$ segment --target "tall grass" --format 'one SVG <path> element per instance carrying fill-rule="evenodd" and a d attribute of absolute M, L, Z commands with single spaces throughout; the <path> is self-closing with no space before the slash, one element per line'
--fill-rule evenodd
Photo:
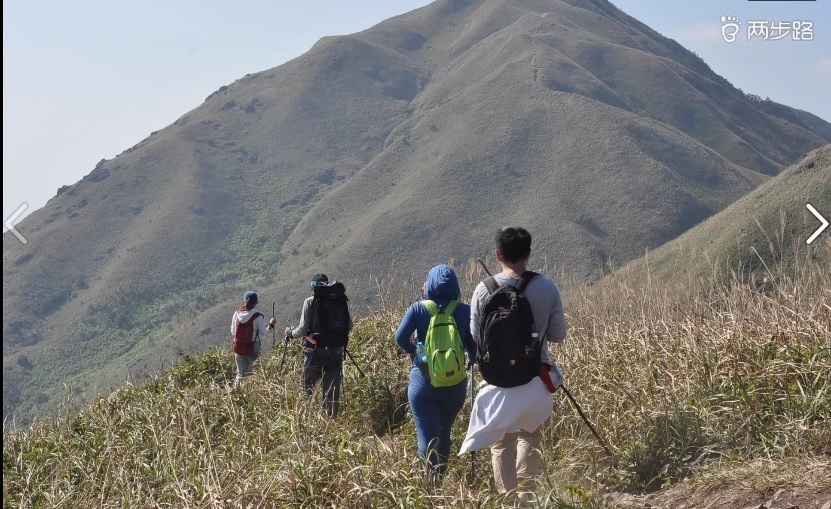
<path fill-rule="evenodd" d="M 729 280 L 722 282 L 717 274 L 710 279 L 691 280 L 671 288 L 653 282 L 639 287 L 619 278 L 585 290 L 573 299 L 570 318 L 572 339 L 557 353 L 564 362 L 574 392 L 579 392 L 616 450 L 614 469 L 629 488 L 652 489 L 687 475 L 695 466 L 715 460 L 788 457 L 801 454 L 831 454 L 831 338 L 831 270 L 808 262 L 789 273 L 757 278 L 734 272 Z M 564 413 L 552 430 L 565 450 L 580 449 L 579 423 Z M 572 455 L 572 474 L 584 473 L 589 463 L 582 455 Z"/>
<path fill-rule="evenodd" d="M 453 457 L 442 488 L 431 489 L 418 465 L 415 430 L 406 405 L 408 358 L 396 350 L 392 337 L 406 305 L 388 299 L 374 316 L 358 321 L 349 347 L 366 378 L 346 359 L 343 401 L 338 421 L 326 419 L 319 394 L 308 400 L 298 392 L 301 353 L 292 346 L 281 370 L 282 343 L 263 355 L 256 372 L 241 389 L 233 390 L 233 360 L 229 351 L 212 350 L 187 359 L 139 386 L 129 384 L 62 419 L 7 433 L 3 448 L 3 507 L 501 507 L 505 500 L 491 489 L 489 454 L 478 452 L 473 473 L 469 457 Z M 551 351 L 564 370 L 567 385 L 613 450 L 609 458 L 560 393 L 555 395 L 555 412 L 545 428 L 540 506 L 601 508 L 601 493 L 614 490 L 651 491 L 691 476 L 700 484 L 721 485 L 738 476 L 753 476 L 739 466 L 811 463 L 811 486 L 831 487 L 831 339 L 831 269 L 807 264 L 768 279 L 692 280 L 672 288 L 653 282 L 638 286 L 617 276 L 570 295 L 566 305 L 570 329 L 567 341 Z M 775 468 L 760 468 L 768 485 L 801 480 L 792 474 L 778 478 Z M 465 407 L 453 432 L 455 451 L 462 440 L 470 411 Z M 470 264 L 461 271 L 468 294 L 479 274 Z"/>

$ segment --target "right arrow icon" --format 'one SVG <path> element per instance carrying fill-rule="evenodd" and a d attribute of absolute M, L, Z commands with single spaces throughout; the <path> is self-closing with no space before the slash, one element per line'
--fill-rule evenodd
<path fill-rule="evenodd" d="M 811 213 L 822 223 L 820 227 L 808 238 L 806 242 L 810 245 L 829 225 L 829 223 L 810 203 L 805 205 Z"/>

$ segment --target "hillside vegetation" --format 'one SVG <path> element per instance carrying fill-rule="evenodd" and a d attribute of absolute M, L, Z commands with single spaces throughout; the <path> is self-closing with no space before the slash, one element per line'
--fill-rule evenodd
<path fill-rule="evenodd" d="M 651 507 L 695 507 L 693 501 L 729 490 L 733 501 L 757 502 L 780 488 L 797 488 L 812 504 L 831 494 L 831 306 L 831 267 L 808 260 L 776 276 L 773 288 L 738 279 L 729 286 L 708 285 L 691 278 L 681 290 L 655 282 L 637 288 L 610 278 L 571 296 L 566 305 L 570 331 L 566 342 L 551 352 L 564 369 L 567 384 L 610 446 L 614 457 L 608 457 L 560 393 L 555 394 L 555 410 L 544 431 L 544 481 L 541 488 L 541 507 L 616 507 L 614 493 L 623 491 L 650 499 Z M 63 418 L 8 432 L 3 445 L 3 507 L 500 507 L 503 501 L 491 490 L 489 453 L 477 453 L 472 474 L 469 456 L 453 459 L 441 490 L 429 490 L 417 467 L 415 431 L 406 406 L 407 356 L 399 354 L 391 338 L 405 307 L 391 305 L 358 322 L 349 348 L 367 375 L 363 379 L 347 361 L 342 415 L 335 423 L 324 418 L 318 395 L 311 403 L 298 395 L 299 351 L 290 347 L 283 369 L 280 344 L 261 359 L 256 375 L 240 390 L 232 389 L 232 356 L 224 348 L 189 357 L 140 386 L 129 383 L 85 408 L 72 410 Z M 454 451 L 464 435 L 469 409 L 466 405 L 454 429 Z M 715 500 L 708 508 L 744 507 Z M 476 279 L 475 268 L 467 266 L 468 286 Z"/>
<path fill-rule="evenodd" d="M 437 261 L 488 255 L 495 227 L 520 223 L 535 234 L 535 251 L 580 280 L 592 279 L 605 264 L 621 265 L 674 238 L 756 188 L 805 153 L 830 141 L 830 124 L 806 112 L 753 99 L 713 72 L 702 59 L 602 0 L 440 0 L 356 34 L 323 38 L 303 56 L 271 69 L 254 72 L 217 89 L 204 102 L 110 160 L 102 160 L 84 179 L 58 189 L 55 197 L 16 226 L 29 241 L 25 246 L 9 233 L 3 238 L 3 414 L 21 423 L 56 412 L 66 383 L 83 399 L 108 390 L 130 373 L 138 381 L 183 351 L 191 354 L 227 340 L 229 306 L 251 287 L 276 305 L 282 326 L 296 321 L 311 275 L 321 271 L 344 282 L 358 311 L 379 304 L 373 281 L 422 274 Z"/>
<path fill-rule="evenodd" d="M 831 264 L 831 230 L 827 229 L 808 246 L 805 241 L 822 225 L 805 206 L 809 203 L 827 219 L 831 217 L 831 145 L 827 145 L 806 155 L 795 164 L 724 210 L 679 237 L 629 264 L 622 273 L 628 278 L 645 280 L 648 275 L 666 281 L 673 281 L 694 278 L 714 279 L 716 283 L 726 281 L 737 267 L 746 274 L 762 279 L 798 264 L 806 258 L 823 265 Z"/>

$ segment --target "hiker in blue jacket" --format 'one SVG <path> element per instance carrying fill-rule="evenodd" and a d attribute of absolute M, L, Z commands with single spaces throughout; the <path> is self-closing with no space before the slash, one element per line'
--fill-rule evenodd
<path fill-rule="evenodd" d="M 451 445 L 451 426 L 464 404 L 466 393 L 467 381 L 465 377 L 458 384 L 446 387 L 434 387 L 431 383 L 427 364 L 416 358 L 417 344 L 410 340 L 413 331 L 417 334 L 418 342 L 424 343 L 431 315 L 423 300 L 414 303 L 409 307 L 395 334 L 395 339 L 400 348 L 409 354 L 412 364 L 408 392 L 408 397 L 417 429 L 419 454 L 429 463 L 431 482 L 438 483 L 444 474 Z M 443 309 L 460 298 L 460 289 L 456 273 L 447 265 L 441 264 L 431 269 L 424 287 L 424 297 Z M 469 332 L 470 305 L 458 303 L 452 313 L 469 360 L 475 358 L 475 345 Z"/>

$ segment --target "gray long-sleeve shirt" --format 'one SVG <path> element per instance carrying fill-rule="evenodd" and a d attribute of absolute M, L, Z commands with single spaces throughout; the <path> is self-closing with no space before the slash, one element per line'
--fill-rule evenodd
<path fill-rule="evenodd" d="M 567 328 L 561 296 L 555 283 L 545 276 L 537 275 L 531 281 L 526 289 L 525 294 L 532 310 L 536 329 L 540 338 L 545 338 L 550 342 L 561 342 L 566 338 Z M 475 289 L 471 301 L 471 318 L 470 329 L 472 335 L 477 341 L 480 337 L 480 315 L 488 296 L 488 292 L 484 282 L 480 282 Z M 500 273 L 494 276 L 498 283 L 502 285 L 516 285 L 519 280 Z M 549 362 L 548 349 L 542 348 L 542 362 Z"/>

